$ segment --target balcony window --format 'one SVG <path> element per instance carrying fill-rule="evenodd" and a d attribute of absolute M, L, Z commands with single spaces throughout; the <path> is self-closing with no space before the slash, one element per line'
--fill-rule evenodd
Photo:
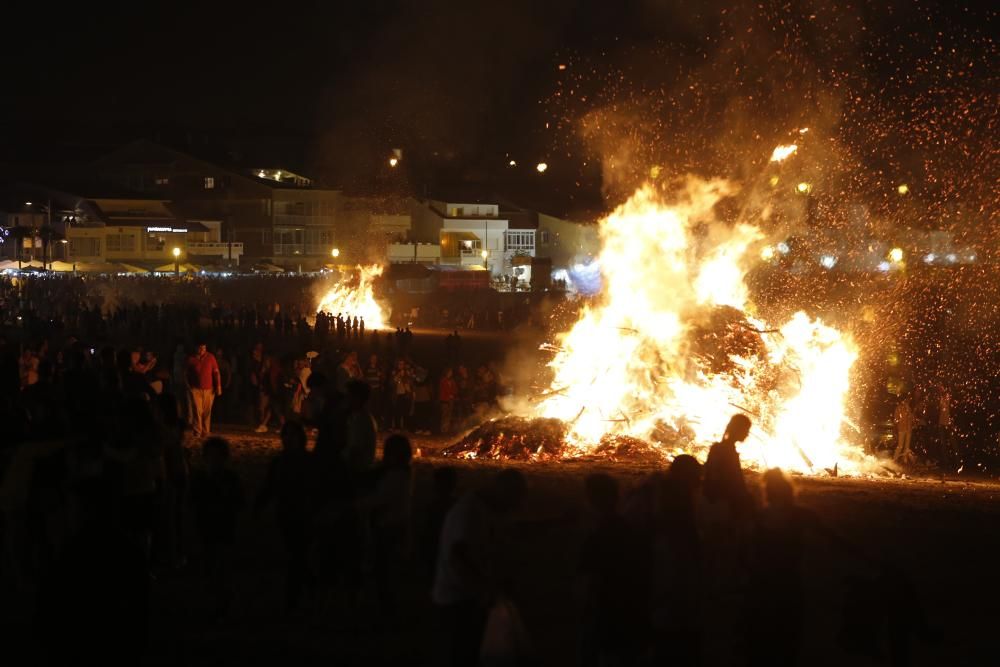
<path fill-rule="evenodd" d="M 215 189 L 215 181 L 214 177 L 204 177 L 204 189 L 206 190 Z"/>
<path fill-rule="evenodd" d="M 526 231 L 519 230 L 517 231 L 509 231 L 505 233 L 506 249 L 510 251 L 534 251 L 535 245 L 534 232 L 530 230 Z"/>
<path fill-rule="evenodd" d="M 136 237 L 132 234 L 108 234 L 106 237 L 106 247 L 108 251 L 115 252 L 131 252 L 135 251 L 135 243 Z"/>
<path fill-rule="evenodd" d="M 81 238 L 70 238 L 70 255 L 74 257 L 78 256 L 91 257 L 100 255 L 100 238 L 83 237 Z"/>

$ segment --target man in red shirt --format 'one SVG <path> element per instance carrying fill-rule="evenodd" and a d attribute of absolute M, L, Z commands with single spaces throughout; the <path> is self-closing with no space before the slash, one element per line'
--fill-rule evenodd
<path fill-rule="evenodd" d="M 458 388 L 457 384 L 453 377 L 453 373 L 451 368 L 446 368 L 439 382 L 439 391 L 438 395 L 440 403 L 441 420 L 440 429 L 442 434 L 446 435 L 450 435 L 452 431 L 452 425 L 453 407 L 457 396 Z"/>
<path fill-rule="evenodd" d="M 220 371 L 215 356 L 207 351 L 207 345 L 203 343 L 198 345 L 196 354 L 189 361 L 188 383 L 190 388 L 194 410 L 193 430 L 196 437 L 207 436 L 211 433 L 211 412 L 215 396 L 221 395 L 222 387 Z"/>

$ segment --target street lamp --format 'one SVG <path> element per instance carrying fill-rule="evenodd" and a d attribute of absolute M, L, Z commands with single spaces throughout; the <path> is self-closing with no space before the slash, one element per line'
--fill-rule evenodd
<path fill-rule="evenodd" d="M 43 233 L 39 234 L 43 244 L 43 256 L 42 260 L 43 268 L 48 268 L 47 255 L 48 257 L 48 247 L 52 237 L 52 221 L 51 198 L 46 205 L 40 205 L 37 207 L 46 213 L 46 220 L 42 230 Z M 35 205 L 30 201 L 25 201 L 25 206 L 30 209 Z M 32 243 L 32 261 L 34 258 L 34 234 L 33 232 Z M 34 215 L 32 215 L 32 226 L 34 229 Z"/>
<path fill-rule="evenodd" d="M 179 258 L 182 250 L 178 247 L 173 247 L 172 252 L 175 262 L 175 276 L 179 276 Z"/>
<path fill-rule="evenodd" d="M 480 252 L 483 262 L 484 268 L 488 269 L 488 263 L 487 261 L 489 252 L 485 249 Z"/>
<path fill-rule="evenodd" d="M 340 252 L 339 248 L 333 248 L 331 251 L 331 257 L 334 258 L 338 258 L 340 254 Z"/>

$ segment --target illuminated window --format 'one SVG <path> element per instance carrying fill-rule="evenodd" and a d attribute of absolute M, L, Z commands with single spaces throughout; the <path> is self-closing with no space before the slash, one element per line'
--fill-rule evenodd
<path fill-rule="evenodd" d="M 132 234 L 108 234 L 106 237 L 106 247 L 109 252 L 130 252 L 135 250 L 135 236 Z"/>
<path fill-rule="evenodd" d="M 535 247 L 534 231 L 516 230 L 518 231 L 507 231 L 505 235 L 507 250 L 520 251 L 533 251 Z"/>
<path fill-rule="evenodd" d="M 74 257 L 82 256 L 87 257 L 100 256 L 100 238 L 94 238 L 84 237 L 82 238 L 74 238 L 70 239 L 70 255 Z"/>
<path fill-rule="evenodd" d="M 204 189 L 208 190 L 209 189 L 215 189 L 215 181 L 214 177 L 204 177 Z"/>
<path fill-rule="evenodd" d="M 155 184 L 161 186 L 168 185 L 169 183 L 169 178 L 165 177 L 159 177 L 155 178 Z"/>
<path fill-rule="evenodd" d="M 147 233 L 146 240 L 146 250 L 163 251 L 167 244 L 165 235 L 161 233 Z"/>

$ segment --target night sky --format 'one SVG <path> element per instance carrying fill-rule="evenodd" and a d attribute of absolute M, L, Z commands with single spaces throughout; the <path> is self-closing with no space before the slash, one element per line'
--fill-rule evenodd
<path fill-rule="evenodd" d="M 392 177 L 413 192 L 460 182 L 482 183 L 583 208 L 617 200 L 655 164 L 677 174 L 694 170 L 741 177 L 795 128 L 809 125 L 832 144 L 821 158 L 854 171 L 925 181 L 936 200 L 970 194 L 956 171 L 975 159 L 989 174 L 996 169 L 997 74 L 996 13 L 986 3 L 942 2 L 735 2 L 535 0 L 498 3 L 375 0 L 366 2 L 212 3 L 76 3 L 66 7 L 35 3 L 10 19 L 2 41 L 6 103 L 0 106 L 0 141 L 7 161 L 89 156 L 140 136 L 237 162 L 295 166 L 339 184 L 363 188 Z M 404 169 L 387 177 L 384 163 L 392 147 L 404 148 Z M 843 178 L 856 189 L 877 187 L 877 179 Z M 539 160 L 550 164 L 544 178 L 533 170 Z M 987 184 L 983 199 L 995 195 L 995 184 Z"/>

